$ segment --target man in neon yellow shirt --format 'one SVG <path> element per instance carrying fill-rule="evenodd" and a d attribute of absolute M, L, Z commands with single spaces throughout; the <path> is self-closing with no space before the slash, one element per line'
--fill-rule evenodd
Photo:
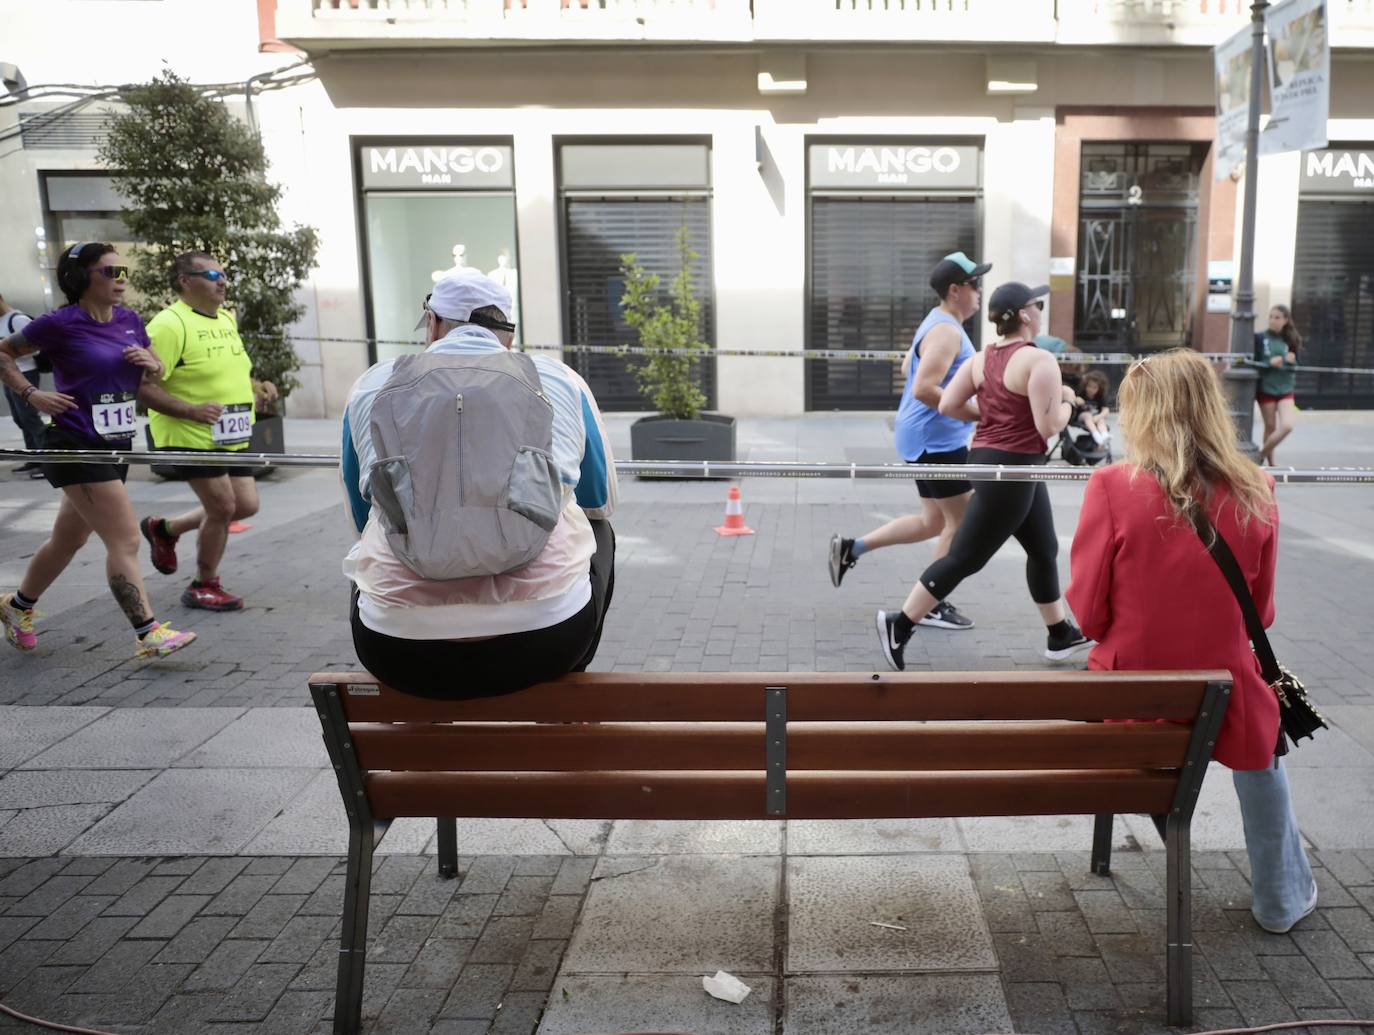
<path fill-rule="evenodd" d="M 169 280 L 179 299 L 156 315 L 146 327 L 153 347 L 166 369 L 160 384 L 146 386 L 139 396 L 150 408 L 150 430 L 157 450 L 235 452 L 248 448 L 255 416 L 255 386 L 266 402 L 276 398 L 276 388 L 267 382 L 257 387 L 251 377 L 252 364 L 240 337 L 234 316 L 223 307 L 228 279 L 217 259 L 205 252 L 187 252 L 173 260 Z M 153 565 L 168 575 L 177 570 L 176 541 L 181 535 L 198 528 L 197 576 L 181 596 L 184 606 L 217 611 L 241 610 L 244 601 L 220 587 L 219 570 L 231 522 L 256 514 L 260 504 L 255 482 L 247 468 L 209 464 L 183 469 L 202 506 L 176 518 L 144 517 L 139 526 L 151 546 Z"/>

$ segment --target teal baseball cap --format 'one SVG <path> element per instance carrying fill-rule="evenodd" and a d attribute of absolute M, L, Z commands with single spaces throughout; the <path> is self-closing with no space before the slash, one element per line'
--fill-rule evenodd
<path fill-rule="evenodd" d="M 930 284 L 938 296 L 943 299 L 951 286 L 969 283 L 983 276 L 993 267 L 990 263 L 977 263 L 960 250 L 944 256 L 931 273 Z"/>

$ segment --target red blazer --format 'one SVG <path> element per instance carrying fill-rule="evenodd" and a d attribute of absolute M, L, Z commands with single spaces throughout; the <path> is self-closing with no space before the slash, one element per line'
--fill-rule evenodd
<path fill-rule="evenodd" d="M 1071 583 L 1065 595 L 1085 634 L 1098 641 L 1088 657 L 1090 670 L 1162 670 L 1224 668 L 1230 671 L 1235 682 L 1213 757 L 1233 769 L 1259 769 L 1271 764 L 1278 733 L 1278 702 L 1262 678 L 1260 666 L 1250 646 L 1243 616 L 1227 581 L 1189 523 L 1176 523 L 1157 479 L 1122 462 L 1097 471 L 1089 479 L 1071 551 Z M 1229 491 L 1216 491 L 1209 515 L 1237 557 L 1266 628 L 1273 622 L 1277 532 L 1277 506 L 1269 523 L 1251 519 L 1242 532 Z"/>

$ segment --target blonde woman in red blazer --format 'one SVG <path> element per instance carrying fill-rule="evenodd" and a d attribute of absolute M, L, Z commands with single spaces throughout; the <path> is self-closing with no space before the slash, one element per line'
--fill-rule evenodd
<path fill-rule="evenodd" d="M 1129 369 L 1119 392 L 1120 425 L 1127 444 L 1125 461 L 1096 471 L 1088 483 L 1071 554 L 1071 582 L 1066 596 L 1086 635 L 1097 641 L 1088 658 L 1089 669 L 1124 670 L 1224 668 L 1232 672 L 1234 687 L 1213 756 L 1231 769 L 1240 803 L 1252 873 L 1252 912 L 1261 927 L 1283 934 L 1316 907 L 1316 888 L 1294 816 L 1286 774 L 1275 752 L 1279 730 L 1278 703 L 1249 644 L 1245 622 L 1229 584 L 1194 529 L 1191 514 L 1200 505 L 1237 557 L 1266 628 L 1273 621 L 1278 515 L 1271 478 L 1240 453 L 1218 380 L 1209 363 L 1190 350 L 1176 350 L 1139 361 Z"/>

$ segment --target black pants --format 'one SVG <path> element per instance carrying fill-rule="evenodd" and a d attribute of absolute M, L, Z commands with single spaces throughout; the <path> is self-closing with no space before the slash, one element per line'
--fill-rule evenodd
<path fill-rule="evenodd" d="M 1037 604 L 1052 603 L 1060 598 L 1057 562 L 1058 546 L 1046 484 L 1039 482 L 1004 482 L 978 481 L 972 498 L 947 555 L 931 564 L 919 579 L 938 600 L 945 600 L 962 580 L 981 570 L 1011 536 L 1027 551 L 1026 578 L 1031 597 Z M 1033 465 L 1044 463 L 1044 455 L 1015 453 L 982 447 L 969 451 L 969 464 Z"/>
<path fill-rule="evenodd" d="M 591 599 L 579 613 L 551 627 L 477 640 L 411 640 L 384 635 L 367 628 L 359 618 L 358 591 L 354 588 L 351 601 L 351 625 L 355 649 L 362 666 L 381 682 L 396 689 L 423 697 L 455 699 L 495 696 L 516 691 L 570 672 L 585 670 L 595 656 L 614 589 L 615 535 L 608 521 L 591 520 L 597 546 L 590 565 Z"/>
<path fill-rule="evenodd" d="M 20 395 L 5 385 L 4 392 L 12 418 L 20 429 L 26 449 L 33 450 L 42 448 L 42 437 L 44 425 L 38 410 L 21 399 Z M 29 383 L 37 387 L 40 381 L 40 373 L 36 370 L 22 372 Z"/>

